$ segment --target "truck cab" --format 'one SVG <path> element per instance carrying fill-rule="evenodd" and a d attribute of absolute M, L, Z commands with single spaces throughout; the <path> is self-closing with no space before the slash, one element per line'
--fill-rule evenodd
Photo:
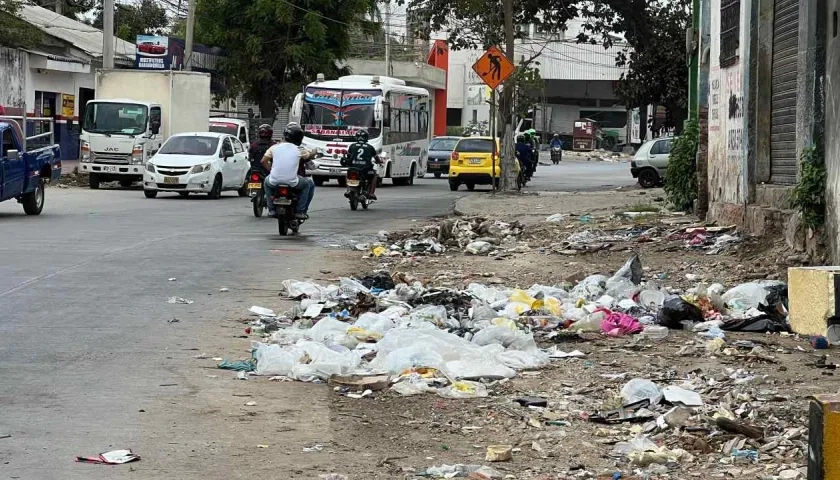
<path fill-rule="evenodd" d="M 247 148 L 249 148 L 251 144 L 248 122 L 246 120 L 223 117 L 211 117 L 209 124 L 209 132 L 223 133 L 237 137 L 242 144 Z"/>
<path fill-rule="evenodd" d="M 23 207 L 26 214 L 31 215 L 39 215 L 43 209 L 45 196 L 45 184 L 58 179 L 61 174 L 61 163 L 59 146 L 52 143 L 52 132 L 27 138 L 23 135 L 20 124 L 15 121 L 5 121 L 12 117 L 0 117 L 0 202 L 12 199 L 16 199 Z M 35 140 L 46 135 L 50 137 L 50 144 L 38 148 L 27 149 L 27 140 Z"/>
<path fill-rule="evenodd" d="M 109 99 L 107 100 L 93 100 L 87 103 L 80 138 L 80 172 L 90 174 L 90 188 L 98 189 L 100 182 L 117 181 L 124 187 L 130 186 L 133 182 L 142 180 L 145 164 L 160 147 L 164 137 L 160 134 L 162 109 L 160 104 L 124 99 Z"/>

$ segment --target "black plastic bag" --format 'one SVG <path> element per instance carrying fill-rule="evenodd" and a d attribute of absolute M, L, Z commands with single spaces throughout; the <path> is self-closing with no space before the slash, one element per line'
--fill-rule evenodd
<path fill-rule="evenodd" d="M 671 329 L 683 329 L 682 321 L 689 321 L 699 323 L 705 320 L 702 312 L 700 308 L 686 301 L 680 297 L 676 296 L 666 300 L 658 316 L 658 323 Z"/>
<path fill-rule="evenodd" d="M 360 280 L 360 283 L 369 289 L 374 289 L 389 290 L 394 289 L 396 285 L 391 276 L 388 272 L 378 272 L 371 275 L 369 275 Z"/>

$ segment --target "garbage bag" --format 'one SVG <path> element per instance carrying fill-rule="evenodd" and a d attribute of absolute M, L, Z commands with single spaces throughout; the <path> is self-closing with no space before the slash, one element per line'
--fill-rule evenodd
<path fill-rule="evenodd" d="M 354 323 L 354 326 L 376 334 L 383 335 L 388 330 L 389 330 L 395 326 L 394 321 L 390 318 L 381 314 L 370 312 L 366 312 L 359 317 Z"/>
<path fill-rule="evenodd" d="M 738 311 L 745 311 L 751 308 L 757 308 L 761 305 L 769 306 L 781 303 L 787 307 L 787 286 L 784 282 L 778 281 L 759 281 L 741 284 L 727 291 L 721 296 L 728 308 Z"/>
<path fill-rule="evenodd" d="M 563 299 L 568 298 L 569 295 L 567 291 L 562 288 L 542 285 L 534 284 L 525 292 L 530 296 L 536 298 L 539 293 L 542 292 L 546 298 L 551 297 L 558 299 Z"/>
<path fill-rule="evenodd" d="M 295 346 L 285 346 L 260 344 L 256 350 L 254 355 L 257 361 L 257 365 L 255 371 L 257 375 L 265 375 L 292 376 L 292 369 L 306 357 L 306 352 L 302 349 Z"/>
<path fill-rule="evenodd" d="M 656 404 L 662 399 L 662 393 L 658 386 L 649 380 L 640 378 L 634 378 L 624 385 L 620 391 L 620 395 L 625 404 L 632 404 L 650 398 L 651 404 Z"/>
<path fill-rule="evenodd" d="M 610 278 L 613 279 L 626 278 L 636 285 L 640 284 L 643 276 L 643 269 L 642 264 L 638 255 L 634 255 Z"/>
<path fill-rule="evenodd" d="M 324 291 L 322 287 L 312 282 L 305 282 L 288 279 L 282 282 L 281 284 L 288 297 L 297 299 L 303 297 L 319 300 L 322 299 Z"/>
<path fill-rule="evenodd" d="M 781 332 L 791 332 L 790 325 L 786 319 L 775 318 L 767 313 L 756 317 L 740 319 L 732 319 L 724 322 L 720 327 L 722 330 L 729 331 L 754 332 L 770 332 L 774 333 Z"/>
<path fill-rule="evenodd" d="M 537 349 L 537 347 L 532 334 L 528 334 L 518 329 L 511 329 L 505 326 L 498 326 L 494 325 L 479 331 L 473 336 L 472 341 L 475 345 L 482 346 L 493 344 L 497 344 L 509 349 L 528 351 Z"/>
<path fill-rule="evenodd" d="M 497 302 L 508 300 L 508 293 L 493 287 L 488 287 L 478 283 L 470 283 L 466 289 L 467 293 L 471 294 L 477 298 L 491 305 Z"/>
<path fill-rule="evenodd" d="M 388 272 L 377 272 L 361 279 L 361 284 L 369 289 L 392 290 L 397 286 Z"/>
<path fill-rule="evenodd" d="M 573 299 L 582 298 L 588 300 L 594 300 L 602 296 L 605 292 L 605 285 L 608 278 L 603 275 L 592 275 L 579 282 L 569 293 L 569 297 Z"/>
<path fill-rule="evenodd" d="M 444 361 L 441 355 L 425 346 L 420 345 L 401 348 L 389 353 L 386 358 L 384 366 L 387 371 L 393 375 L 399 375 L 410 369 L 422 367 L 441 369 L 444 367 Z"/>
<path fill-rule="evenodd" d="M 550 362 L 550 358 L 548 354 L 539 350 L 534 350 L 524 351 L 511 349 L 498 354 L 497 357 L 503 364 L 511 368 L 519 370 L 526 369 L 535 369 L 540 368 L 546 365 Z"/>
<path fill-rule="evenodd" d="M 658 323 L 671 329 L 682 329 L 682 321 L 690 321 L 695 323 L 699 323 L 705 321 L 702 311 L 696 306 L 686 301 L 678 295 L 665 301 L 662 308 L 659 313 L 658 318 Z"/>
<path fill-rule="evenodd" d="M 343 294 L 349 297 L 356 297 L 360 293 L 370 293 L 370 289 L 359 282 L 355 280 L 350 278 L 342 277 L 339 283 L 340 289 Z"/>
<path fill-rule="evenodd" d="M 410 312 L 409 316 L 412 321 L 422 321 L 429 322 L 438 326 L 442 326 L 445 325 L 448 318 L 448 314 L 445 307 L 441 305 L 428 305 L 424 306 L 421 306 Z"/>
<path fill-rule="evenodd" d="M 488 253 L 492 250 L 492 246 L 489 242 L 483 241 L 476 241 L 469 243 L 466 247 L 466 252 L 475 255 L 483 255 Z"/>
<path fill-rule="evenodd" d="M 458 381 L 446 387 L 440 388 L 436 391 L 438 395 L 445 398 L 462 399 L 488 397 L 487 387 L 479 382 L 467 381 L 463 381 Z"/>
<path fill-rule="evenodd" d="M 418 373 L 413 373 L 402 379 L 391 387 L 392 390 L 404 396 L 408 396 L 422 394 L 436 391 L 436 389 L 429 386 L 423 378 Z"/>
<path fill-rule="evenodd" d="M 323 343 L 327 336 L 334 333 L 345 334 L 349 326 L 349 325 L 332 317 L 324 317 L 309 329 L 307 336 L 313 340 L 318 342 Z"/>
<path fill-rule="evenodd" d="M 619 336 L 632 335 L 641 332 L 643 328 L 642 324 L 636 319 L 624 313 L 614 312 L 604 309 L 598 309 L 606 314 L 601 324 L 601 330 L 606 334 L 610 336 Z"/>

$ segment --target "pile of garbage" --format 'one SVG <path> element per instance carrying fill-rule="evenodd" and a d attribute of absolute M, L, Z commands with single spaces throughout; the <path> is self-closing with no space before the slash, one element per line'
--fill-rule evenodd
<path fill-rule="evenodd" d="M 612 276 L 592 275 L 573 286 L 534 285 L 526 290 L 471 283 L 463 290 L 427 286 L 402 274 L 379 272 L 360 279 L 341 278 L 338 284 L 323 286 L 312 282 L 284 280 L 283 294 L 299 301 L 290 311 L 279 315 L 270 310 L 253 306 L 250 332 L 265 335 L 265 341 L 252 344 L 252 358 L 245 362 L 223 362 L 220 367 L 301 381 L 331 382 L 352 395 L 389 387 L 403 396 L 431 392 L 450 399 L 488 396 L 487 383 L 514 377 L 518 371 L 543 368 L 554 358 L 578 356 L 580 352 L 565 353 L 554 348 L 540 349 L 533 335 L 557 342 L 574 334 L 597 333 L 613 337 L 636 335 L 641 339 L 660 339 L 668 335 L 668 329 L 689 329 L 698 331 L 717 353 L 726 350 L 725 331 L 788 331 L 786 305 L 787 287 L 781 282 L 759 282 L 743 284 L 724 292 L 723 285 L 702 286 L 680 293 L 661 287 L 653 281 L 644 282 L 640 257 L 634 256 Z"/>
<path fill-rule="evenodd" d="M 424 226 L 406 233 L 390 233 L 383 231 L 379 233 L 379 241 L 372 244 L 355 244 L 356 250 L 367 251 L 372 257 L 395 257 L 442 254 L 451 249 L 461 250 L 470 254 L 479 255 L 487 254 L 502 245 L 515 245 L 517 237 L 522 234 L 523 226 L 517 222 L 508 223 L 496 220 L 489 220 L 483 217 L 445 219 L 439 223 Z"/>

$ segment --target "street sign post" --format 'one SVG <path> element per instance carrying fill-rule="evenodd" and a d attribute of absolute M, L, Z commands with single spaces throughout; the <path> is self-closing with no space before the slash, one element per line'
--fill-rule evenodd
<path fill-rule="evenodd" d="M 497 154 L 496 141 L 496 126 L 497 104 L 496 99 L 498 86 L 502 84 L 515 70 L 515 66 L 499 48 L 492 46 L 474 63 L 472 67 L 475 72 L 491 89 L 490 113 L 491 111 L 490 125 L 492 146 L 491 155 L 491 181 L 493 192 L 497 191 L 497 181 L 495 177 L 495 170 Z"/>

